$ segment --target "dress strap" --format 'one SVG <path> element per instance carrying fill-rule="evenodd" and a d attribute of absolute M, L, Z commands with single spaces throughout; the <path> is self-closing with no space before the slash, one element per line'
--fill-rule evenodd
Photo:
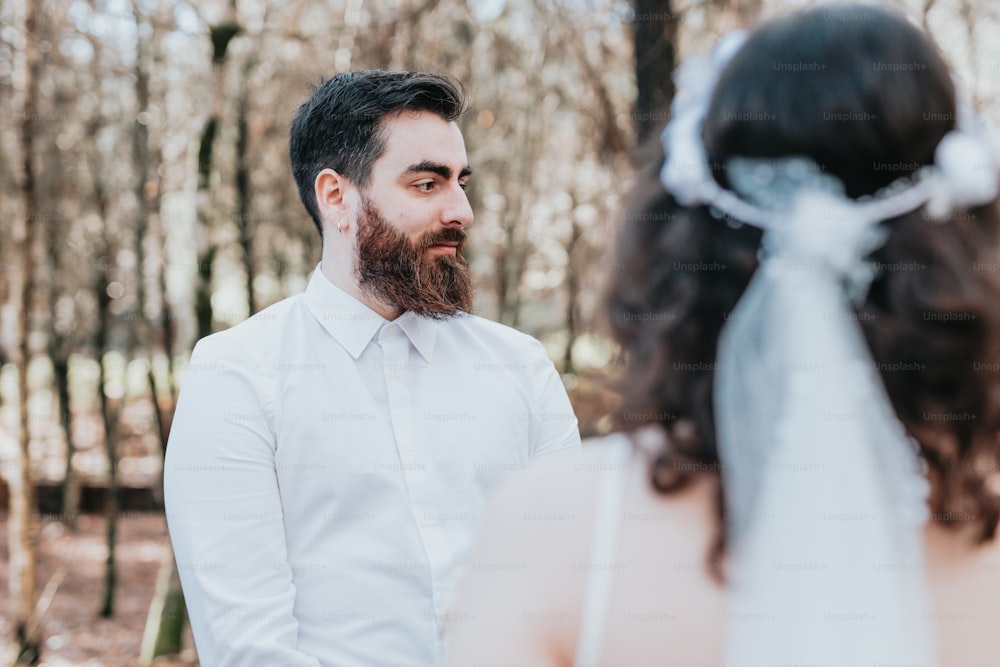
<path fill-rule="evenodd" d="M 615 571 L 614 559 L 618 544 L 618 531 L 622 514 L 622 507 L 632 449 L 630 439 L 625 434 L 616 434 L 608 437 L 604 443 L 594 446 L 604 446 L 605 450 L 601 463 L 593 534 L 584 593 L 581 621 L 574 664 L 578 666 L 598 664 L 603 645 L 608 609 Z"/>

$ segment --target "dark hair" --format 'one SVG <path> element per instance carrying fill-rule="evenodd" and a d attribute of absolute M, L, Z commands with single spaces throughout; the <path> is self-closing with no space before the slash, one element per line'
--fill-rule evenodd
<path fill-rule="evenodd" d="M 722 73 L 702 130 L 710 165 L 724 164 L 729 156 L 808 156 L 843 181 L 850 197 L 870 194 L 933 159 L 935 146 L 955 124 L 955 94 L 949 71 L 930 39 L 896 12 L 863 4 L 810 9 L 769 23 L 756 30 Z M 999 213 L 994 204 L 954 213 L 946 223 L 930 219 L 922 209 L 887 221 L 889 240 L 870 257 L 880 270 L 856 314 L 898 417 L 919 444 L 932 485 L 931 507 L 934 519 L 953 528 L 973 526 L 979 542 L 993 539 L 1000 515 L 1000 269 L 998 247 Z M 684 486 L 698 471 L 718 471 L 712 398 L 716 350 L 720 330 L 757 269 L 760 230 L 717 218 L 705 206 L 680 207 L 658 181 L 664 153 L 660 148 L 656 163 L 641 173 L 619 240 L 617 270 L 605 302 L 613 333 L 626 355 L 620 428 L 629 431 L 649 422 L 660 422 L 666 434 L 664 446 L 653 455 L 650 468 L 652 487 L 664 494 Z M 720 529 L 714 556 L 724 547 L 725 531 Z M 715 179 L 726 185 L 724 168 L 713 168 Z M 775 63 L 799 63 L 799 72 Z M 723 516 L 720 484 L 719 515 Z"/>
<path fill-rule="evenodd" d="M 306 102 L 299 107 L 291 126 L 289 152 L 292 171 L 303 203 L 322 235 L 322 222 L 315 197 L 314 184 L 317 173 L 326 168 L 333 169 L 360 187 L 365 187 L 369 182 L 372 166 L 384 150 L 384 138 L 381 133 L 383 119 L 406 110 L 431 112 L 448 121 L 456 121 L 466 109 L 462 85 L 448 76 L 430 73 L 360 70 L 339 74 L 320 83 Z"/>

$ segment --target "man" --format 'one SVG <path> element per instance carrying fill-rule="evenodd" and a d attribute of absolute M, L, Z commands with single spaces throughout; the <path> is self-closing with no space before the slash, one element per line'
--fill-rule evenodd
<path fill-rule="evenodd" d="M 470 172 L 462 135 L 455 123 L 465 104 L 453 81 L 433 74 L 364 71 L 342 74 L 322 83 L 297 114 L 291 130 L 290 157 L 301 198 L 323 238 L 322 260 L 304 293 L 280 302 L 232 328 L 201 340 L 194 349 L 177 408 L 165 463 L 165 489 L 169 528 L 202 665 L 307 666 L 438 665 L 442 660 L 441 635 L 454 585 L 489 494 L 504 477 L 536 457 L 579 444 L 577 423 L 557 373 L 537 340 L 471 314 L 472 288 L 462 251 L 473 216 L 465 191 Z"/>

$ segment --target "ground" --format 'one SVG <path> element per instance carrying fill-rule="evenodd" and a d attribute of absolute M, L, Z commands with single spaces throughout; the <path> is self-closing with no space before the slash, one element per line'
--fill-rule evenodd
<path fill-rule="evenodd" d="M 169 547 L 165 518 L 161 512 L 127 512 L 122 515 L 119 525 L 117 556 L 119 584 L 114 618 L 104 619 L 98 615 L 106 554 L 104 517 L 86 514 L 80 517 L 76 533 L 66 530 L 56 521 L 44 521 L 40 546 L 39 587 L 43 588 L 61 566 L 65 567 L 66 575 L 43 619 L 43 667 L 85 666 L 90 667 L 129 667 L 137 665 L 142 636 L 160 565 Z M 0 664 L 6 665 L 12 662 L 9 652 L 13 643 L 13 602 L 7 594 L 0 596 Z M 186 631 L 185 650 L 181 655 L 155 661 L 155 667 L 195 667 L 197 660 L 189 630 Z M 9 565 L 7 554 L 7 515 L 0 515 L 0 585 L 6 587 Z"/>

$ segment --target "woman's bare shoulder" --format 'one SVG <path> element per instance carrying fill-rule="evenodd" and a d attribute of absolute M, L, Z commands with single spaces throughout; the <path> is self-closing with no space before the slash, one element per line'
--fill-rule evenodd
<path fill-rule="evenodd" d="M 630 438 L 618 434 L 585 440 L 582 448 L 546 456 L 506 482 L 493 498 L 482 539 L 494 542 L 486 548 L 491 554 L 504 549 L 511 558 L 524 559 L 561 573 L 560 577 L 550 579 L 549 584 L 579 585 L 592 544 L 598 505 L 602 498 L 601 487 L 622 475 L 620 511 L 613 517 L 619 542 L 618 549 L 627 558 L 632 551 L 648 553 L 653 549 L 669 560 L 696 558 L 703 563 L 706 546 L 721 526 L 717 503 L 718 480 L 716 475 L 695 475 L 683 489 L 667 494 L 655 491 L 651 484 L 644 442 L 649 443 L 649 435 L 638 432 Z"/>
<path fill-rule="evenodd" d="M 468 559 L 449 636 L 449 665 L 472 665 L 476 656 L 491 655 L 501 664 L 563 665 L 570 661 L 567 651 L 577 630 L 585 573 L 577 564 L 585 559 L 591 541 L 599 464 L 607 452 L 590 441 L 582 449 L 556 452 L 534 462 L 526 469 L 505 481 L 491 499 L 474 552 Z"/>
<path fill-rule="evenodd" d="M 618 589 L 616 605 L 629 605 L 646 594 L 651 581 L 666 591 L 679 576 L 687 581 L 673 583 L 687 595 L 691 586 L 687 564 L 700 571 L 710 527 L 701 524 L 712 519 L 710 494 L 700 479 L 679 493 L 663 496 L 652 491 L 641 437 L 627 438 L 615 435 L 585 440 L 583 448 L 550 454 L 507 480 L 493 497 L 474 553 L 468 563 L 456 616 L 450 664 L 457 664 L 485 650 L 512 662 L 541 665 L 570 664 L 577 640 L 588 575 L 594 568 L 591 551 L 602 484 L 624 474 L 623 495 L 621 509 L 614 517 L 618 529 L 614 556 Z M 647 570 L 656 573 L 654 577 L 631 577 Z M 682 563 L 686 568 L 663 567 L 663 563 Z"/>
<path fill-rule="evenodd" d="M 506 480 L 497 491 L 492 502 L 493 508 L 530 511 L 555 510 L 574 508 L 577 514 L 586 513 L 595 492 L 602 476 L 624 464 L 611 462 L 623 458 L 609 452 L 610 448 L 620 449 L 627 446 L 627 440 L 617 434 L 585 439 L 582 447 L 561 450 L 532 462 L 526 469 Z"/>
<path fill-rule="evenodd" d="M 714 511 L 714 494 L 717 490 L 717 478 L 713 475 L 694 476 L 691 483 L 676 493 L 664 494 L 654 491 L 649 481 L 648 461 L 658 436 L 656 429 L 646 428 L 627 435 L 619 433 L 585 439 L 581 448 L 559 451 L 535 461 L 519 474 L 511 477 L 500 487 L 493 500 L 493 507 L 502 514 L 525 517 L 536 514 L 565 515 L 566 521 L 557 521 L 554 525 L 589 529 L 593 519 L 599 487 L 613 476 L 626 476 L 624 510 L 656 508 L 668 514 L 694 514 L 710 523 L 718 520 L 709 514 Z"/>

